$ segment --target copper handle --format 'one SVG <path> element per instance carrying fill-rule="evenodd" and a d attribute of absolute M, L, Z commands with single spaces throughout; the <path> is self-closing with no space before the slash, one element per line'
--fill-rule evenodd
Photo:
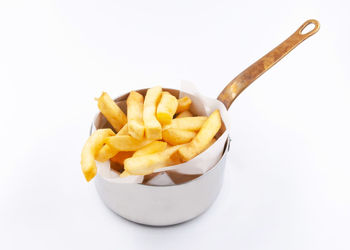
<path fill-rule="evenodd" d="M 250 66 L 242 72 L 228 84 L 220 94 L 217 99 L 221 101 L 226 107 L 228 110 L 232 103 L 243 90 L 269 69 L 276 63 L 302 42 L 306 39 L 314 34 L 319 30 L 320 26 L 319 21 L 311 19 L 302 24 L 299 29 L 283 42 L 264 56 Z M 310 24 L 314 24 L 314 28 L 310 31 L 304 34 L 302 33 L 305 28 Z"/>

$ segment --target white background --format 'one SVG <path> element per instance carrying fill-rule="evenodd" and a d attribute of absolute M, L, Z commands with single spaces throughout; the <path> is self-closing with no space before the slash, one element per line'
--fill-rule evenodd
<path fill-rule="evenodd" d="M 0 249 L 299 249 L 350 249 L 350 146 L 349 119 L 350 97 L 349 54 L 350 36 L 350 7 L 347 1 L 231 1 L 91 1 L 48 1 L 3 1 L 0 4 L 0 105 L 1 112 L 0 139 L 1 160 L 0 169 Z M 80 151 L 87 137 L 91 119 L 97 110 L 94 98 L 105 90 L 115 97 L 132 89 L 153 86 L 169 80 L 185 79 L 196 83 L 204 95 L 215 97 L 231 79 L 290 35 L 308 18 L 318 19 L 322 25 L 320 31 L 306 41 L 248 88 L 235 102 L 230 109 L 232 142 L 223 188 L 215 204 L 205 214 L 190 222 L 173 227 L 157 228 L 142 226 L 129 222 L 114 214 L 104 206 L 98 196 L 93 183 L 86 183 L 80 169 Z"/>

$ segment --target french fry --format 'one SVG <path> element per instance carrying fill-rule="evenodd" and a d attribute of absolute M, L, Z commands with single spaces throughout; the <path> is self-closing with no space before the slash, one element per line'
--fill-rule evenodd
<path fill-rule="evenodd" d="M 106 138 L 105 143 L 111 147 L 118 151 L 135 151 L 147 145 L 153 141 L 149 140 L 144 140 L 140 141 L 134 138 L 129 135 L 117 135 Z"/>
<path fill-rule="evenodd" d="M 97 169 L 95 160 L 95 156 L 100 149 L 101 149 L 106 138 L 107 138 L 114 135 L 114 132 L 110 129 L 99 129 L 94 132 L 89 138 L 86 142 L 82 150 L 81 157 L 81 165 L 82 171 L 87 181 L 89 181 L 96 175 Z"/>
<path fill-rule="evenodd" d="M 124 168 L 129 174 L 136 175 L 145 175 L 150 174 L 155 170 L 162 167 L 168 166 L 173 164 L 173 162 L 170 158 L 171 155 L 176 151 L 177 151 L 180 146 L 173 146 L 168 148 L 163 151 L 152 154 L 129 158 L 124 161 Z"/>
<path fill-rule="evenodd" d="M 167 129 L 163 130 L 162 136 L 164 141 L 165 141 L 171 145 L 178 145 L 190 142 L 196 135 L 196 132 L 191 131 L 187 130 L 178 129 L 172 128 Z"/>
<path fill-rule="evenodd" d="M 190 160 L 205 150 L 212 141 L 212 140 L 221 127 L 221 118 L 219 110 L 215 110 L 209 117 L 205 122 L 202 127 L 194 138 L 191 142 L 180 147 L 175 153 L 170 156 L 174 162 L 185 162 Z"/>
<path fill-rule="evenodd" d="M 128 135 L 129 134 L 128 131 L 128 126 L 126 123 L 117 134 L 118 135 Z"/>
<path fill-rule="evenodd" d="M 178 102 L 175 96 L 172 95 L 168 92 L 163 92 L 159 103 L 157 109 L 157 113 L 156 113 L 158 121 L 163 125 L 165 124 L 169 124 L 173 118 L 174 115 L 177 109 L 178 103 Z"/>
<path fill-rule="evenodd" d="M 98 153 L 96 156 L 96 160 L 102 162 L 104 162 L 108 160 L 114 156 L 119 152 L 117 149 L 113 148 L 106 144 L 98 151 Z M 121 128 L 117 134 L 118 135 L 128 135 L 128 128 L 127 124 Z"/>
<path fill-rule="evenodd" d="M 148 155 L 163 151 L 167 148 L 167 143 L 162 141 L 155 141 L 136 151 L 133 155 L 133 157 L 137 157 L 141 156 Z M 121 175 L 120 173 L 120 177 L 122 178 L 125 177 L 130 176 L 130 172 L 129 174 L 125 169 Z"/>
<path fill-rule="evenodd" d="M 210 142 L 202 152 L 203 152 L 216 142 L 216 140 L 214 137 Z"/>
<path fill-rule="evenodd" d="M 184 111 L 178 114 L 176 117 L 177 118 L 192 117 L 193 117 L 193 115 L 189 110 L 185 110 L 187 111 Z"/>
<path fill-rule="evenodd" d="M 98 152 L 96 156 L 96 160 L 100 162 L 104 162 L 108 160 L 117 154 L 119 151 L 113 148 L 106 144 L 98 151 Z"/>
<path fill-rule="evenodd" d="M 134 91 L 131 91 L 127 99 L 127 107 L 128 133 L 133 137 L 136 139 L 140 140 L 143 138 L 144 134 L 143 113 L 143 108 L 144 104 L 143 103 L 144 99 L 142 95 Z"/>
<path fill-rule="evenodd" d="M 118 152 L 115 156 L 110 159 L 110 161 L 115 162 L 121 165 L 123 165 L 125 160 L 126 159 L 132 157 L 134 153 L 133 151 L 120 151 L 122 152 Z"/>
<path fill-rule="evenodd" d="M 196 131 L 200 130 L 200 129 L 204 123 L 208 118 L 209 117 L 202 116 L 198 116 L 196 117 L 189 117 L 179 118 L 173 119 L 169 125 L 164 126 L 163 130 L 169 129 L 172 128 L 185 130 Z"/>
<path fill-rule="evenodd" d="M 97 99 L 98 103 L 98 107 L 101 112 L 108 121 L 117 132 L 127 123 L 127 118 L 123 111 L 122 111 L 119 107 L 111 98 L 106 92 L 103 92 L 101 96 Z"/>
<path fill-rule="evenodd" d="M 167 143 L 162 141 L 153 141 L 153 142 L 138 150 L 133 154 L 133 157 L 136 157 L 151 154 L 161 151 L 165 150 L 167 146 Z"/>
<path fill-rule="evenodd" d="M 176 113 L 180 113 L 189 109 L 191 105 L 192 101 L 188 96 L 185 96 L 185 97 L 178 99 L 178 104 Z"/>
<path fill-rule="evenodd" d="M 162 129 L 161 125 L 157 119 L 156 116 L 156 108 L 160 99 L 162 91 L 162 87 L 155 87 L 148 89 L 148 90 L 145 97 L 143 114 L 143 118 L 145 130 L 145 135 L 147 139 L 152 140 L 160 140 L 162 137 Z"/>

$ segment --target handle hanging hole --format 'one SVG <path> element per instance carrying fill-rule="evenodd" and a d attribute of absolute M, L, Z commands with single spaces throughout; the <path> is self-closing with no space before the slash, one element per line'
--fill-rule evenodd
<path fill-rule="evenodd" d="M 311 35 L 315 33 L 319 30 L 319 22 L 316 20 L 312 19 L 307 21 L 299 28 L 299 34 L 304 36 L 307 35 Z"/>
<path fill-rule="evenodd" d="M 301 31 L 300 34 L 304 35 L 310 32 L 315 29 L 316 25 L 314 23 L 310 23 L 304 27 Z"/>

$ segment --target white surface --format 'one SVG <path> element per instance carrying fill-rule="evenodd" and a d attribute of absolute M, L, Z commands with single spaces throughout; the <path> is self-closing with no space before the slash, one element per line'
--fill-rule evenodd
<path fill-rule="evenodd" d="M 0 178 L 0 249 L 299 249 L 350 249 L 350 192 L 349 127 L 350 87 L 349 66 L 350 22 L 348 1 L 215 1 L 101 1 L 21 1 L 9 0 L 0 2 L 0 103 L 2 119 L 0 130 L 1 151 Z M 91 119 L 96 110 L 94 99 L 103 89 L 116 96 L 129 90 L 155 85 L 170 79 L 186 79 L 202 85 L 202 94 L 215 97 L 233 77 L 290 35 L 308 18 L 318 19 L 322 24 L 319 33 L 309 39 L 258 80 L 238 98 L 230 110 L 231 116 L 232 143 L 223 189 L 215 205 L 201 217 L 188 223 L 169 228 L 150 228 L 128 222 L 109 211 L 100 201 L 93 183 L 86 183 L 80 171 L 80 150 L 87 137 Z"/>

